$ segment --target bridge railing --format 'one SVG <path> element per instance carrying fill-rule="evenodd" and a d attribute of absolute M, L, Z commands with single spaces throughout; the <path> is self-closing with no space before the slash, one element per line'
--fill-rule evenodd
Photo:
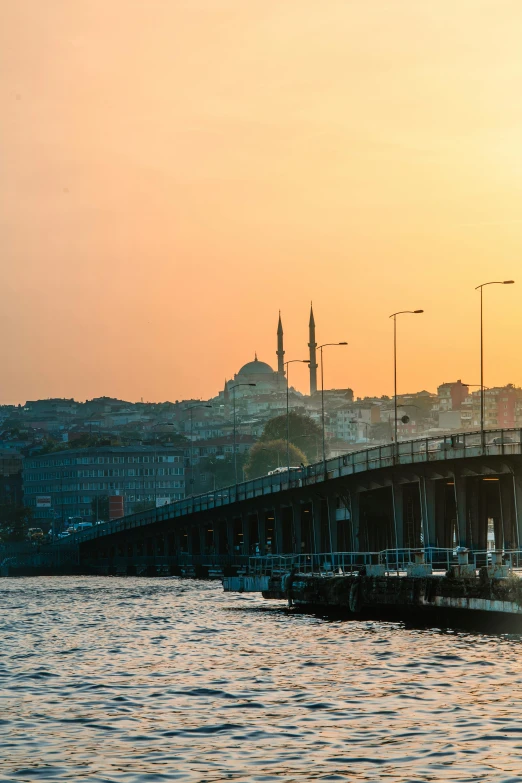
<path fill-rule="evenodd" d="M 124 517 L 72 535 L 67 540 L 71 543 L 84 541 L 150 524 L 224 507 L 233 503 L 301 487 L 309 486 L 343 476 L 348 476 L 375 469 L 425 462 L 452 460 L 460 458 L 477 456 L 518 455 L 522 454 L 522 429 L 497 429 L 480 432 L 459 433 L 421 438 L 365 448 L 307 466 L 300 470 L 265 476 L 201 495 L 190 497 L 162 507 Z"/>
<path fill-rule="evenodd" d="M 391 549 L 375 552 L 338 552 L 259 556 L 249 558 L 249 573 L 256 575 L 272 575 L 287 574 L 292 571 L 297 574 L 316 574 L 322 576 L 343 575 L 364 572 L 372 575 L 405 574 L 411 567 L 426 565 L 431 566 L 434 572 L 444 573 L 452 567 L 459 565 L 459 549 L 439 548 L 428 547 L 424 549 L 414 548 Z M 494 565 L 494 552 L 487 550 L 466 552 L 467 563 L 477 571 L 482 567 Z M 507 566 L 510 571 L 522 570 L 522 550 L 507 550 L 499 552 L 501 564 Z"/>

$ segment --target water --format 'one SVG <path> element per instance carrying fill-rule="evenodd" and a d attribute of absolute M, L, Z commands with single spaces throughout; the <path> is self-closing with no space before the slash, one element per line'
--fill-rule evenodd
<path fill-rule="evenodd" d="M 367 622 L 330 622 L 313 616 L 288 614 L 282 602 L 267 602 L 257 596 L 223 594 L 220 584 L 167 579 L 68 578 L 1 579 L 0 718 L 0 781 L 81 781 L 111 783 L 178 781 L 299 781 L 452 781 L 522 781 L 522 639 L 405 628 L 402 624 Z"/>

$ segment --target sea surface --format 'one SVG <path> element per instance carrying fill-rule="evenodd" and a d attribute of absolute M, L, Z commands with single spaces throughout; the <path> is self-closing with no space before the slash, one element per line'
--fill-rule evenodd
<path fill-rule="evenodd" d="M 81 781 L 111 783 L 178 781 L 372 781 L 475 781 L 522 782 L 522 638 L 408 628 L 398 623 L 330 621 L 311 615 L 290 613 L 282 602 L 264 601 L 260 596 L 224 594 L 219 583 L 169 579 L 56 577 L 0 580 L 0 781 Z"/>

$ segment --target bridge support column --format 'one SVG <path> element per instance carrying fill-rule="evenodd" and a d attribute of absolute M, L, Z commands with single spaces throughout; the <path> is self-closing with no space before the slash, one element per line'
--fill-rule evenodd
<path fill-rule="evenodd" d="M 301 504 L 297 502 L 293 502 L 292 507 L 293 520 L 294 540 L 294 552 L 298 554 L 302 553 L 302 531 L 301 512 L 302 514 Z"/>
<path fill-rule="evenodd" d="M 227 524 L 224 519 L 214 520 L 213 526 L 214 532 L 214 544 L 215 550 L 218 555 L 223 555 L 227 554 Z"/>
<path fill-rule="evenodd" d="M 227 554 L 232 555 L 234 551 L 234 522 L 232 518 L 227 518 L 223 526 L 225 533 L 225 548 Z"/>
<path fill-rule="evenodd" d="M 283 517 L 282 508 L 274 508 L 273 513 L 274 518 L 273 521 L 273 529 L 272 550 L 274 553 L 274 543 L 275 545 L 275 553 L 279 554 L 283 554 Z"/>
<path fill-rule="evenodd" d="M 480 513 L 482 488 L 480 479 L 465 480 L 466 488 L 466 504 L 468 527 L 467 546 L 476 551 L 483 549 L 480 545 Z"/>
<path fill-rule="evenodd" d="M 199 535 L 199 550 L 202 555 L 206 553 L 206 534 L 207 524 L 208 523 L 204 522 L 200 524 L 198 529 Z"/>
<path fill-rule="evenodd" d="M 512 477 L 513 485 L 514 507 L 515 521 L 517 537 L 516 545 L 518 549 L 522 548 L 522 477 L 514 474 Z"/>
<path fill-rule="evenodd" d="M 330 552 L 338 552 L 338 539 L 337 506 L 337 499 L 335 495 L 330 495 L 326 497 L 328 520 L 328 526 L 330 545 Z"/>
<path fill-rule="evenodd" d="M 264 512 L 257 512 L 258 535 L 259 537 L 259 546 L 260 554 L 262 555 L 266 554 L 266 520 Z"/>
<path fill-rule="evenodd" d="M 518 548 L 517 525 L 515 510 L 516 505 L 513 488 L 513 477 L 509 475 L 500 476 L 499 485 L 501 526 L 502 534 L 501 538 L 502 542 L 502 547 L 507 550 Z M 495 545 L 497 548 L 497 533 L 495 529 Z"/>
<path fill-rule="evenodd" d="M 403 486 L 399 484 L 392 484 L 392 493 L 393 515 L 394 528 L 395 548 L 400 549 L 404 547 L 404 499 Z"/>
<path fill-rule="evenodd" d="M 242 533 L 242 554 L 248 556 L 250 555 L 250 532 L 249 517 L 246 513 L 241 515 Z"/>
<path fill-rule="evenodd" d="M 457 542 L 459 546 L 467 547 L 470 543 L 468 533 L 467 514 L 468 516 L 467 491 L 467 486 L 466 479 L 455 475 L 454 482 L 455 501 L 457 521 Z"/>
<path fill-rule="evenodd" d="M 322 502 L 321 498 L 317 497 L 312 500 L 312 529 L 313 549 L 313 553 L 316 554 L 322 553 L 321 540 Z"/>
<path fill-rule="evenodd" d="M 350 490 L 349 495 L 350 524 L 351 536 L 351 544 L 350 544 L 352 551 L 357 552 L 361 551 L 360 548 L 360 494 L 354 490 Z"/>
<path fill-rule="evenodd" d="M 248 513 L 246 516 L 246 524 L 248 528 L 249 544 L 249 555 L 254 555 L 260 551 L 259 530 L 258 517 L 258 513 Z"/>
<path fill-rule="evenodd" d="M 437 547 L 436 516 L 436 485 L 434 481 L 421 477 L 420 481 L 421 501 L 421 505 L 423 524 L 424 547 Z"/>

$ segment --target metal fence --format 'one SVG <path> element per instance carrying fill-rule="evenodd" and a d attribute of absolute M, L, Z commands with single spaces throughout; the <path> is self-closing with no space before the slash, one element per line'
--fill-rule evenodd
<path fill-rule="evenodd" d="M 229 505 L 236 502 L 312 485 L 343 476 L 349 476 L 367 471 L 396 466 L 482 456 L 517 455 L 522 454 L 522 429 L 497 429 L 491 430 L 415 439 L 366 448 L 310 465 L 298 470 L 265 476 L 229 487 L 189 498 L 155 509 L 127 516 L 72 535 L 69 540 L 79 542 L 135 528 Z"/>
<path fill-rule="evenodd" d="M 377 552 L 340 552 L 330 553 L 278 555 L 251 557 L 248 563 L 249 573 L 253 575 L 275 575 L 291 573 L 325 576 L 346 575 L 359 573 L 363 570 L 369 573 L 388 575 L 395 574 L 404 576 L 412 567 L 424 565 L 431 566 L 434 573 L 444 573 L 452 567 L 465 564 L 478 571 L 481 567 L 494 565 L 496 555 L 500 564 L 507 566 L 510 571 L 522 570 L 522 550 L 506 550 L 501 552 L 483 551 L 468 551 L 427 547 L 423 549 L 390 549 Z"/>

